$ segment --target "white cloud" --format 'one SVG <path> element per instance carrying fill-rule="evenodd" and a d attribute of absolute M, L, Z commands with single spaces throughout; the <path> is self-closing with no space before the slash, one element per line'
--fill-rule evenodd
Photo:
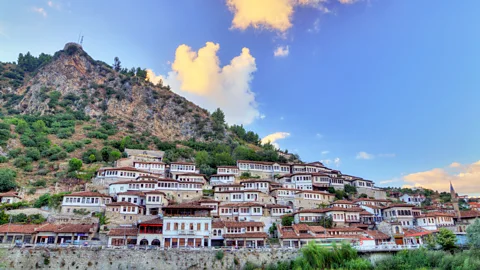
<path fill-rule="evenodd" d="M 396 154 L 392 153 L 387 153 L 375 154 L 371 154 L 363 151 L 358 153 L 357 152 L 356 159 L 362 159 L 366 160 L 373 159 L 376 157 L 385 158 L 392 158 L 396 156 Z"/>
<path fill-rule="evenodd" d="M 316 137 L 319 139 L 322 139 L 323 138 L 323 134 L 319 133 L 316 133 Z"/>
<path fill-rule="evenodd" d="M 394 180 L 387 180 L 381 181 L 378 183 L 384 185 L 385 184 L 397 182 L 399 180 L 392 179 Z"/>
<path fill-rule="evenodd" d="M 284 33 L 292 27 L 292 20 L 294 12 L 294 8 L 299 6 L 315 8 L 325 13 L 329 12 L 328 8 L 325 7 L 326 0 L 227 0 L 226 3 L 228 8 L 234 15 L 232 22 L 232 28 L 244 30 L 250 27 L 257 29 L 265 29 Z M 354 0 L 341 0 L 340 3 L 344 4 L 354 2 Z"/>
<path fill-rule="evenodd" d="M 423 187 L 441 191 L 449 191 L 450 183 L 452 183 L 457 193 L 462 194 L 480 194 L 479 182 L 480 176 L 480 161 L 469 164 L 462 164 L 455 162 L 444 168 L 434 168 L 430 170 L 421 172 L 413 173 L 403 176 L 402 178 L 407 185 L 404 186 Z M 454 169 L 450 166 L 455 163 Z"/>
<path fill-rule="evenodd" d="M 47 17 L 47 13 L 44 8 L 41 8 L 33 7 L 32 10 L 37 13 L 38 13 L 44 17 Z"/>
<path fill-rule="evenodd" d="M 330 159 L 324 159 L 326 160 L 321 160 L 319 161 L 326 165 L 329 165 L 332 161 Z"/>
<path fill-rule="evenodd" d="M 340 157 L 339 159 L 338 157 L 333 160 L 335 161 L 333 161 L 337 168 L 338 167 L 339 167 L 341 163 Z"/>
<path fill-rule="evenodd" d="M 322 156 L 323 155 L 325 155 L 331 152 L 327 150 L 323 150 L 325 151 L 321 151 Z"/>
<path fill-rule="evenodd" d="M 285 57 L 289 55 L 289 46 L 278 46 L 274 51 L 274 56 L 277 57 Z"/>
<path fill-rule="evenodd" d="M 356 159 L 365 159 L 363 160 L 373 159 L 374 157 L 374 155 L 373 154 L 369 154 L 366 152 L 360 152 L 358 153 L 357 154 Z"/>
<path fill-rule="evenodd" d="M 229 124 L 250 124 L 261 115 L 258 109 L 258 105 L 255 99 L 255 94 L 250 88 L 250 84 L 253 77 L 253 73 L 257 70 L 255 60 L 248 48 L 243 48 L 241 54 L 233 58 L 227 66 L 220 67 L 220 62 L 217 55 L 220 45 L 212 42 L 207 42 L 204 48 L 200 48 L 197 53 L 190 47 L 184 44 L 179 46 L 176 50 L 175 59 L 171 66 L 172 69 L 167 76 L 156 75 L 151 71 L 147 73 L 147 79 L 153 81 L 162 79 L 165 85 L 169 85 L 173 91 L 183 96 L 197 104 L 211 111 L 220 108 L 225 112 L 226 120 Z"/>
<path fill-rule="evenodd" d="M 59 10 L 61 9 L 61 5 L 58 2 L 48 1 L 47 4 L 50 8 L 53 8 Z"/>
<path fill-rule="evenodd" d="M 313 33 L 318 33 L 320 30 L 320 20 L 318 17 L 314 22 L 312 26 L 312 28 L 307 29 L 308 32 Z"/>
<path fill-rule="evenodd" d="M 262 114 L 258 117 L 263 120 L 264 119 L 266 118 L 266 115 L 264 114 Z"/>
<path fill-rule="evenodd" d="M 279 149 L 280 147 L 276 141 L 282 139 L 284 139 L 290 136 L 290 133 L 286 132 L 277 132 L 268 135 L 261 139 L 261 143 L 264 144 L 269 142 L 277 148 Z"/>
<path fill-rule="evenodd" d="M 454 162 L 450 164 L 449 167 L 452 168 L 459 168 L 463 166 L 461 164 L 457 162 Z"/>

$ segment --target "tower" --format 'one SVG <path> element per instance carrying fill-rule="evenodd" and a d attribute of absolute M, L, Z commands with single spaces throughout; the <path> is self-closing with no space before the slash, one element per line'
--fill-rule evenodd
<path fill-rule="evenodd" d="M 461 219 L 460 211 L 459 206 L 458 197 L 451 182 L 450 181 L 450 186 L 451 200 L 454 210 L 458 218 L 458 221 L 462 220 Z"/>

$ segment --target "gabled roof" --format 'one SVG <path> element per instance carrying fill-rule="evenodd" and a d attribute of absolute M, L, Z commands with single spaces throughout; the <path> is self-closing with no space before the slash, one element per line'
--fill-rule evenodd
<path fill-rule="evenodd" d="M 262 227 L 262 228 L 266 225 L 262 222 L 234 222 L 224 221 L 224 226 L 228 228 L 236 228 L 255 227 Z"/>
<path fill-rule="evenodd" d="M 108 236 L 137 236 L 138 230 L 137 228 L 123 227 L 125 228 L 113 228 L 108 232 Z"/>
<path fill-rule="evenodd" d="M 31 234 L 35 233 L 35 229 L 41 226 L 42 225 L 32 224 L 11 224 L 7 223 L 7 224 L 0 225 L 0 233 L 14 233 L 27 234 Z"/>
<path fill-rule="evenodd" d="M 159 217 L 157 218 L 146 221 L 139 222 L 139 225 L 149 225 L 147 224 L 154 225 L 158 225 L 163 224 L 163 219 Z"/>
<path fill-rule="evenodd" d="M 127 190 L 129 191 L 117 193 L 117 195 L 122 195 L 139 196 L 143 197 L 145 196 L 144 192 L 140 191 L 131 190 Z"/>
<path fill-rule="evenodd" d="M 121 202 L 115 202 L 107 204 L 106 205 L 107 207 L 112 206 L 127 206 L 136 207 L 140 207 L 140 206 L 133 203 L 124 201 L 119 201 Z"/>
<path fill-rule="evenodd" d="M 371 237 L 376 240 L 387 240 L 391 237 L 388 235 L 377 230 L 368 230 L 364 232 Z"/>
<path fill-rule="evenodd" d="M 102 194 L 98 192 L 85 191 L 83 192 L 77 192 L 65 195 L 63 196 L 68 197 L 73 197 L 71 196 L 78 197 L 106 197 L 110 198 L 111 197 L 105 194 Z"/>
<path fill-rule="evenodd" d="M 88 224 L 90 225 L 78 224 L 66 224 L 66 225 L 59 228 L 54 232 L 59 233 L 89 233 L 94 226 L 95 225 Z"/>

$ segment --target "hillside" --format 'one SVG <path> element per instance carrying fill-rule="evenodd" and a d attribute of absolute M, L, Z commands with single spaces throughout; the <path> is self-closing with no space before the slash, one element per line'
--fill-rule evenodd
<path fill-rule="evenodd" d="M 25 187 L 33 191 L 35 185 L 50 187 L 55 183 L 64 184 L 73 180 L 79 184 L 90 179 L 97 168 L 103 166 L 112 166 L 114 161 L 122 157 L 125 148 L 146 149 L 157 149 L 165 151 L 165 161 L 195 161 L 203 174 L 212 174 L 218 165 L 233 165 L 237 159 L 243 159 L 284 162 L 298 160 L 298 156 L 276 151 L 271 144 L 261 145 L 259 135 L 236 125 L 229 127 L 225 124 L 223 112 L 218 110 L 212 114 L 171 91 L 168 86 L 154 85 L 146 80 L 145 69 L 112 67 L 101 61 L 93 60 L 78 44 L 70 43 L 52 56 L 43 54 L 37 57 L 20 54 L 17 63 L 0 63 L 0 178 L 5 175 L 16 175 L 17 186 Z M 83 161 L 79 168 L 72 167 L 68 163 L 73 157 Z M 0 191 L 8 189 L 0 183 Z"/>

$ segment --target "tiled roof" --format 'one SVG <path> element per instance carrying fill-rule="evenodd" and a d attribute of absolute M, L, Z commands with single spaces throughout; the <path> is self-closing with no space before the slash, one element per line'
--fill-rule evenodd
<path fill-rule="evenodd" d="M 325 191 L 321 191 L 307 190 L 301 190 L 296 194 L 301 193 L 307 193 L 320 194 L 330 196 L 335 196 L 335 194 L 331 194 L 331 193 Z"/>
<path fill-rule="evenodd" d="M 361 214 L 359 215 L 368 216 L 372 216 L 374 215 L 367 211 L 363 211 L 359 213 Z"/>
<path fill-rule="evenodd" d="M 64 225 L 60 225 L 48 223 L 36 228 L 36 232 L 54 232 L 56 231 L 63 226 L 66 226 Z"/>
<path fill-rule="evenodd" d="M 117 193 L 117 195 L 126 195 L 137 196 L 141 196 L 141 197 L 145 196 L 144 192 L 140 191 L 131 190 L 127 190 L 129 191 Z"/>
<path fill-rule="evenodd" d="M 151 225 L 156 224 L 163 224 L 163 219 L 159 217 L 157 218 L 146 221 L 141 222 L 138 224 L 142 225 L 146 225 L 151 224 Z"/>
<path fill-rule="evenodd" d="M 264 179 L 244 179 L 246 180 L 241 180 L 240 183 L 247 183 L 254 182 L 252 183 L 259 182 L 268 182 L 268 183 L 272 182 L 272 180 Z"/>
<path fill-rule="evenodd" d="M 235 176 L 235 174 L 214 174 L 210 175 L 210 177 L 225 176 Z"/>
<path fill-rule="evenodd" d="M 332 204 L 353 204 L 353 203 L 352 201 L 344 200 L 338 200 L 331 203 Z"/>
<path fill-rule="evenodd" d="M 164 162 L 160 162 L 156 161 L 158 162 L 150 161 L 133 161 L 133 164 L 137 163 L 146 164 L 161 164 L 161 165 L 165 164 Z"/>
<path fill-rule="evenodd" d="M 89 233 L 90 231 L 94 226 L 94 225 L 73 224 L 68 224 L 64 226 L 61 226 L 63 227 L 57 229 L 55 232 L 60 233 Z"/>
<path fill-rule="evenodd" d="M 117 184 L 136 184 L 147 183 L 151 183 L 155 184 L 158 182 L 155 180 L 139 180 L 137 181 L 133 180 L 129 180 L 131 181 L 120 181 L 109 184 L 109 186 Z"/>
<path fill-rule="evenodd" d="M 253 221 L 247 222 L 232 222 L 224 221 L 224 226 L 228 228 L 236 228 L 255 227 L 262 227 L 262 228 L 266 225 L 262 222 L 251 222 Z"/>
<path fill-rule="evenodd" d="M 125 201 L 122 201 L 118 202 L 113 202 L 105 205 L 108 207 L 109 206 L 132 206 L 137 207 L 139 206 L 135 204 L 130 202 Z"/>
<path fill-rule="evenodd" d="M 264 207 L 264 206 L 258 203 L 250 202 L 243 202 L 241 203 L 231 203 L 218 206 L 221 207 L 253 207 L 257 206 L 260 207 Z"/>
<path fill-rule="evenodd" d="M 22 197 L 18 196 L 18 192 L 16 192 L 12 190 L 13 191 L 9 191 L 4 193 L 0 193 L 0 197 L 16 197 L 22 199 L 20 198 Z"/>
<path fill-rule="evenodd" d="M 243 185 L 239 184 L 224 184 L 222 185 L 216 185 L 215 188 L 220 187 L 243 187 Z"/>
<path fill-rule="evenodd" d="M 391 237 L 377 230 L 368 230 L 364 232 L 373 238 L 373 239 L 378 240 L 387 240 Z"/>
<path fill-rule="evenodd" d="M 325 229 L 329 232 L 361 232 L 365 231 L 357 227 L 337 227 L 335 228 Z"/>
<path fill-rule="evenodd" d="M 108 236 L 137 236 L 138 230 L 137 228 L 113 228 L 108 232 Z"/>
<path fill-rule="evenodd" d="M 223 234 L 223 237 L 226 238 L 268 238 L 268 235 L 264 232 L 246 232 L 248 233 L 232 234 Z"/>
<path fill-rule="evenodd" d="M 478 211 L 472 210 L 468 210 L 470 211 L 460 211 L 460 214 L 461 218 L 467 218 L 480 217 L 480 212 Z"/>
<path fill-rule="evenodd" d="M 130 171 L 139 172 L 141 171 L 133 167 L 107 167 L 105 168 L 100 168 L 99 171 L 103 171 L 107 170 L 114 171 Z"/>
<path fill-rule="evenodd" d="M 172 162 L 169 164 L 173 164 L 186 165 L 195 165 L 195 163 L 189 162 Z"/>
<path fill-rule="evenodd" d="M 78 197 L 109 197 L 110 199 L 110 196 L 96 192 L 84 191 L 86 192 L 78 192 L 65 195 L 65 197 L 69 197 L 73 196 Z"/>
<path fill-rule="evenodd" d="M 409 229 L 405 228 L 403 229 L 405 238 L 406 237 L 411 237 L 422 236 L 427 235 L 432 233 L 432 231 L 427 230 L 420 228 L 422 227 L 417 227 L 415 228 L 411 228 Z"/>
<path fill-rule="evenodd" d="M 160 194 L 165 195 L 165 193 L 161 191 L 157 190 L 153 190 L 149 191 L 144 191 L 145 194 Z"/>
<path fill-rule="evenodd" d="M 184 203 L 180 204 L 175 204 L 162 207 L 162 209 L 198 209 L 209 210 L 213 210 L 208 206 L 203 206 L 192 203 Z"/>
<path fill-rule="evenodd" d="M 322 226 L 320 226 L 316 225 L 316 226 L 309 225 L 310 230 L 315 233 L 321 233 L 321 234 L 325 233 L 326 230 L 327 229 Z"/>
<path fill-rule="evenodd" d="M 402 203 L 398 204 L 390 204 L 390 205 L 385 207 L 387 210 L 387 208 L 402 207 L 406 207 L 413 208 L 414 206 L 414 205 Z"/>
<path fill-rule="evenodd" d="M 212 228 L 223 228 L 225 227 L 225 223 L 222 221 L 215 221 L 213 222 L 212 223 Z"/>
<path fill-rule="evenodd" d="M 0 233 L 14 233 L 27 234 L 31 234 L 35 233 L 35 230 L 36 228 L 41 226 L 42 225 L 32 224 L 11 224 L 7 223 L 0 226 Z"/>
<path fill-rule="evenodd" d="M 238 169 L 238 167 L 236 166 L 217 166 L 217 170 L 219 168 L 227 168 Z"/>

